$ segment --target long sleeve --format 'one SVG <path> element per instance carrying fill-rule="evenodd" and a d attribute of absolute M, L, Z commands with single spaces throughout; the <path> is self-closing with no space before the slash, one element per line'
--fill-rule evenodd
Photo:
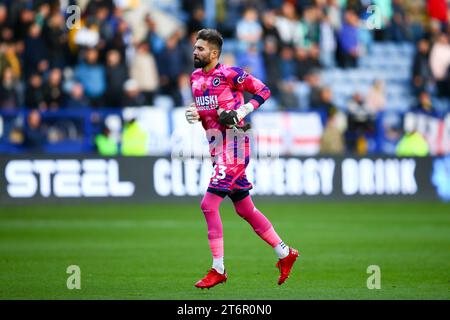
<path fill-rule="evenodd" d="M 245 71 L 241 68 L 237 67 L 231 67 L 227 76 L 227 80 L 230 85 L 235 89 L 239 91 L 244 91 L 253 94 L 253 96 L 249 101 L 254 107 L 255 110 L 266 101 L 270 97 L 271 93 L 269 88 L 260 80 Z"/>

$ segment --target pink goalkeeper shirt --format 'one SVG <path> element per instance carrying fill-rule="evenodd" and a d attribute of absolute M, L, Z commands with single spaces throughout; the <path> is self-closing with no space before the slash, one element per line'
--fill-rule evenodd
<path fill-rule="evenodd" d="M 217 109 L 235 110 L 244 104 L 244 91 L 254 94 L 249 102 L 257 109 L 262 104 L 270 97 L 270 91 L 268 87 L 258 79 L 249 74 L 239 67 L 233 67 L 218 63 L 214 68 L 207 72 L 200 68 L 195 70 L 191 76 L 191 86 L 195 104 L 205 130 L 212 129 L 226 130 L 227 128 L 218 123 Z M 239 125 L 244 125 L 243 119 Z"/>

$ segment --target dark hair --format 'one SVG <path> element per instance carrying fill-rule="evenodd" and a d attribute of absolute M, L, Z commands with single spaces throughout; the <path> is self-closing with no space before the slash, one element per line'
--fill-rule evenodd
<path fill-rule="evenodd" d="M 206 41 L 210 44 L 211 44 L 217 48 L 219 52 L 219 57 L 221 52 L 223 43 L 223 38 L 222 36 L 217 30 L 213 29 L 203 29 L 199 31 L 198 31 L 196 39 L 198 40 L 200 39 Z"/>

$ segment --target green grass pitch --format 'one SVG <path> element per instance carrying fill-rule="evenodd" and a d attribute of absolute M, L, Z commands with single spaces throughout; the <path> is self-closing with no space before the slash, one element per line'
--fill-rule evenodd
<path fill-rule="evenodd" d="M 247 223 L 234 213 L 230 200 L 226 200 L 221 206 L 225 243 L 225 261 L 229 278 L 226 284 L 207 290 L 194 289 L 193 284 L 205 274 L 211 264 L 206 224 L 197 204 L 143 205 L 88 205 L 76 206 L 0 207 L 0 299 L 7 299 L 202 299 L 446 299 L 450 299 L 450 205 L 435 203 L 281 203 L 256 202 L 257 206 L 270 220 L 285 242 L 298 248 L 301 254 L 290 277 L 283 286 L 276 285 L 278 271 L 275 267 L 276 257 L 272 249 L 255 234 Z M 69 265 L 78 265 L 81 270 L 81 290 L 68 290 L 66 284 L 69 275 L 65 272 Z M 367 285 L 368 265 L 378 265 L 381 270 L 381 289 L 368 290 Z"/>

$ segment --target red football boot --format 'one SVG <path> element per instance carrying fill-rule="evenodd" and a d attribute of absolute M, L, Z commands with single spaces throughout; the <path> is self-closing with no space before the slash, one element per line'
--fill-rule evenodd
<path fill-rule="evenodd" d="M 205 277 L 197 282 L 195 285 L 195 287 L 203 289 L 206 288 L 210 289 L 209 288 L 213 287 L 218 284 L 226 282 L 227 278 L 227 275 L 225 271 L 224 274 L 221 274 L 214 269 L 213 267 L 212 269 L 210 269 Z"/>
<path fill-rule="evenodd" d="M 280 271 L 280 276 L 278 281 L 278 285 L 280 285 L 284 283 L 287 278 L 288 278 L 291 271 L 292 267 L 296 260 L 299 255 L 298 251 L 296 249 L 290 248 L 289 249 L 289 254 L 285 258 L 281 259 L 277 262 L 276 266 Z"/>

